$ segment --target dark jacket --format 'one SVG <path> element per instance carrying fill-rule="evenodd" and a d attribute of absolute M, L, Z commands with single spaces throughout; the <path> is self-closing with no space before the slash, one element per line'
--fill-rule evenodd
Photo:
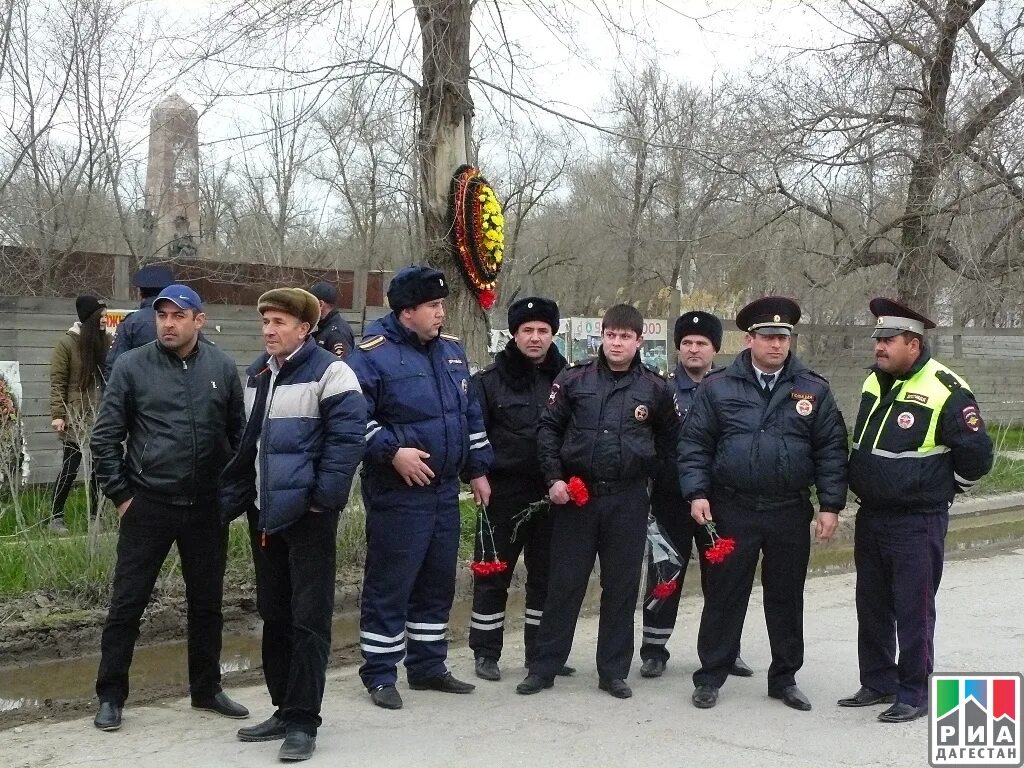
<path fill-rule="evenodd" d="M 257 439 L 259 468 L 259 529 L 270 535 L 285 529 L 310 512 L 339 511 L 346 505 L 355 471 L 364 453 L 365 404 L 352 369 L 310 339 L 282 365 L 271 390 L 271 372 L 268 354 L 262 354 L 247 370 L 245 397 L 248 419 L 238 452 L 222 473 L 219 497 L 222 515 L 226 522 L 248 511 L 257 500 Z"/>
<path fill-rule="evenodd" d="M 494 461 L 489 475 L 492 485 L 536 483 L 543 489 L 546 485 L 537 458 L 537 430 L 555 378 L 568 364 L 553 343 L 544 360 L 538 365 L 531 362 L 520 352 L 514 340 L 510 340 L 504 350 L 498 352 L 493 363 L 472 377 L 471 390 L 480 402 L 484 423 L 494 454 Z"/>
<path fill-rule="evenodd" d="M 538 436 L 538 459 L 546 481 L 567 480 L 572 476 L 580 476 L 594 492 L 600 493 L 605 484 L 609 489 L 652 477 L 658 472 L 660 457 L 670 453 L 678 435 L 679 423 L 674 411 L 670 389 L 665 380 L 642 364 L 637 353 L 629 370 L 618 377 L 609 369 L 602 350 L 596 359 L 576 364 L 560 373 L 553 384 L 547 406 L 542 416 Z"/>
<path fill-rule="evenodd" d="M 763 504 L 782 503 L 808 498 L 811 485 L 816 488 L 820 506 L 835 511 L 845 507 L 847 491 L 847 429 L 826 379 L 805 367 L 795 356 L 790 355 L 768 399 L 764 396 L 755 376 L 749 350 L 744 350 L 726 369 L 706 375 L 685 418 L 679 442 L 678 457 L 681 490 L 684 499 L 709 498 L 717 493 L 738 493 L 755 498 Z"/>
<path fill-rule="evenodd" d="M 694 381 L 687 373 L 685 369 L 681 364 L 677 364 L 676 370 L 669 374 L 667 378 L 670 386 L 673 390 L 673 400 L 677 416 L 682 424 L 691 405 L 700 382 Z M 678 466 L 676 454 L 676 447 L 674 444 L 671 454 L 662 458 L 662 468 L 659 473 L 652 491 L 660 496 L 675 498 L 680 498 Z M 708 374 L 723 369 L 712 367 Z"/>
<path fill-rule="evenodd" d="M 218 475 L 240 442 L 244 420 L 242 391 L 235 363 L 216 347 L 200 343 L 184 361 L 156 341 L 120 355 L 113 368 L 92 433 L 91 446 L 96 473 L 106 495 L 117 505 L 139 492 L 157 496 L 169 504 L 189 503 L 215 495 Z M 121 447 L 127 437 L 126 450 Z"/>
<path fill-rule="evenodd" d="M 408 488 L 390 463 L 399 447 L 415 447 L 431 455 L 425 461 L 434 473 L 432 485 L 456 481 L 463 474 L 473 478 L 485 476 L 489 471 L 493 457 L 478 402 L 469 389 L 469 369 L 465 352 L 455 337 L 443 334 L 423 345 L 414 333 L 402 326 L 393 312 L 369 325 L 363 340 L 346 362 L 352 367 L 360 383 L 367 405 L 365 473 L 371 476 L 375 486 Z"/>
<path fill-rule="evenodd" d="M 104 370 L 104 379 L 108 381 L 115 362 L 123 353 L 154 341 L 157 337 L 155 321 L 156 315 L 153 306 L 156 297 L 149 297 L 142 300 L 139 308 L 126 316 L 117 326 L 113 342 L 107 354 Z"/>
<path fill-rule="evenodd" d="M 345 357 L 354 349 L 354 336 L 351 326 L 336 308 L 319 321 L 313 336 L 317 344 L 338 357 Z"/>
<path fill-rule="evenodd" d="M 933 363 L 936 368 L 934 387 L 950 392 L 939 413 L 934 442 L 939 450 L 930 455 L 915 455 L 913 449 L 922 445 L 931 421 L 932 410 L 928 408 L 927 397 L 917 394 L 916 401 L 896 400 L 908 382 L 932 359 L 927 348 L 907 373 L 897 378 L 874 367 L 870 375 L 877 378 L 882 396 L 876 409 L 874 396 L 863 392 L 854 430 L 854 444 L 849 467 L 851 489 L 862 503 L 862 512 L 945 512 L 956 494 L 965 490 L 990 471 L 993 461 L 993 445 L 982 420 L 976 398 L 964 383 L 943 366 Z M 911 424 L 897 421 L 909 415 Z"/>
<path fill-rule="evenodd" d="M 66 423 L 66 430 L 60 434 L 60 439 L 80 445 L 88 440 L 99 402 L 101 376 L 97 369 L 93 386 L 83 390 L 80 384 L 82 369 L 81 338 L 81 323 L 76 321 L 59 340 L 51 356 L 50 369 L 50 395 L 49 399 L 51 419 L 63 419 Z M 103 334 L 108 342 L 110 338 Z"/>

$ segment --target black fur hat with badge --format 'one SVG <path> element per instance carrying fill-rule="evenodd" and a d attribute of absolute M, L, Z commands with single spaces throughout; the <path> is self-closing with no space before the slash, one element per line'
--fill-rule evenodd
<path fill-rule="evenodd" d="M 711 313 L 700 311 L 690 311 L 681 315 L 676 321 L 674 329 L 674 347 L 678 350 L 681 341 L 685 336 L 694 335 L 700 335 L 708 338 L 716 352 L 720 351 L 723 335 L 723 327 L 720 319 Z"/>
<path fill-rule="evenodd" d="M 553 335 L 559 331 L 560 315 L 557 303 L 552 300 L 540 297 L 525 297 L 513 302 L 508 309 L 508 320 L 509 332 L 514 335 L 520 326 L 526 322 L 537 321 L 547 323 L 552 329 Z"/>

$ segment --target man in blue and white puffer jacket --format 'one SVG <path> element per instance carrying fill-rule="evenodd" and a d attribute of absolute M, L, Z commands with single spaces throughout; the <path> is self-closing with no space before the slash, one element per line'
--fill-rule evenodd
<path fill-rule="evenodd" d="M 245 396 L 247 423 L 239 451 L 222 474 L 220 496 L 222 515 L 229 520 L 244 513 L 248 516 L 257 585 L 257 606 L 264 623 L 262 650 L 265 679 L 276 711 L 267 721 L 237 732 L 243 742 L 286 738 L 279 755 L 284 760 L 303 760 L 314 751 L 330 647 L 335 585 L 336 537 L 340 512 L 347 503 L 355 469 L 363 457 L 366 408 L 360 386 L 350 367 L 317 344 L 310 334 L 320 315 L 315 296 L 299 288 L 279 288 L 263 294 L 258 302 L 266 351 L 248 370 Z"/>

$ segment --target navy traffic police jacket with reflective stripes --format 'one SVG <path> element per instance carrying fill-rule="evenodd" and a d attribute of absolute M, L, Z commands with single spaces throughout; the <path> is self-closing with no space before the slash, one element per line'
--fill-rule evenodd
<path fill-rule="evenodd" d="M 457 480 L 462 475 L 474 478 L 487 475 L 493 459 L 493 452 L 487 437 L 479 402 L 469 388 L 470 373 L 465 352 L 455 337 L 444 334 L 423 344 L 412 330 L 403 327 L 393 312 L 367 326 L 363 340 L 347 359 L 359 380 L 367 405 L 365 472 L 372 472 L 375 485 L 407 486 L 392 466 L 392 460 L 399 447 L 413 447 L 430 454 L 425 462 L 434 473 L 431 485 Z"/>
<path fill-rule="evenodd" d="M 247 370 L 247 381 L 244 393 L 248 420 L 239 451 L 225 469 L 221 477 L 220 498 L 222 515 L 227 521 L 246 512 L 256 501 L 256 480 L 257 440 L 260 466 L 259 529 L 269 534 L 284 530 L 309 512 L 338 511 L 347 503 L 353 477 L 364 451 L 365 404 L 354 374 L 346 364 L 309 339 L 283 363 L 271 389 L 269 355 L 263 353 Z"/>

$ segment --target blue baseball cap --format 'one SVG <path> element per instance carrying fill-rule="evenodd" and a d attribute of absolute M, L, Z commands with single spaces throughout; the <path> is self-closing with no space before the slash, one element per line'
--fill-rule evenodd
<path fill-rule="evenodd" d="M 198 293 L 191 288 L 187 286 L 179 284 L 174 284 L 168 286 L 162 290 L 153 303 L 154 309 L 162 300 L 169 300 L 182 309 L 200 311 L 202 311 L 202 301 Z"/>

